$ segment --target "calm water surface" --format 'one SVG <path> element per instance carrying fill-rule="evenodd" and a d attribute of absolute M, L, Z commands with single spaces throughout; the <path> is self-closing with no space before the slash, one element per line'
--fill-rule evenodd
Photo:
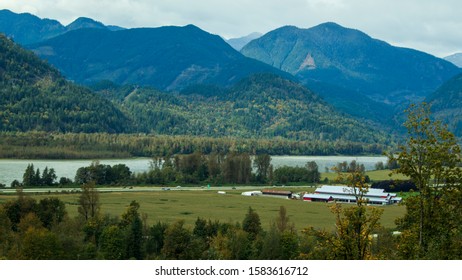
<path fill-rule="evenodd" d="M 28 164 L 33 163 L 35 169 L 39 168 L 41 172 L 46 167 L 55 169 L 57 177 L 66 177 L 73 180 L 76 172 L 78 168 L 88 166 L 92 163 L 92 160 L 26 160 L 4 159 L 0 159 L 0 182 L 10 187 L 11 181 L 16 180 L 22 182 L 22 176 Z M 370 157 L 360 156 L 278 156 L 272 156 L 272 163 L 275 168 L 286 165 L 289 166 L 304 166 L 309 161 L 314 161 L 318 164 L 320 172 L 324 172 L 326 167 L 330 168 L 340 162 L 356 160 L 360 164 L 364 164 L 367 170 L 372 170 L 377 162 L 387 163 L 387 158 L 382 156 L 372 156 Z M 120 164 L 124 164 L 128 166 L 132 172 L 137 173 L 143 172 L 149 170 L 150 162 L 150 158 L 134 158 L 130 159 L 120 159 L 98 160 L 102 164 L 111 165 Z"/>

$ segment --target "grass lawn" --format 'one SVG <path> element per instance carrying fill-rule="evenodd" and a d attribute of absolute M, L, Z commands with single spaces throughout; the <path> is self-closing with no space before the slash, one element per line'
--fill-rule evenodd
<path fill-rule="evenodd" d="M 131 201 L 135 200 L 140 203 L 140 213 L 148 214 L 148 223 L 152 225 L 158 221 L 171 222 L 180 219 L 184 219 L 187 225 L 193 226 L 197 217 L 225 222 L 241 223 L 250 206 L 259 214 L 263 228 L 268 229 L 271 221 L 276 219 L 280 206 L 285 206 L 290 219 L 295 225 L 298 230 L 311 226 L 318 228 L 334 229 L 335 225 L 334 215 L 330 211 L 329 204 L 316 202 L 308 202 L 269 197 L 250 197 L 242 196 L 240 191 L 229 192 L 225 195 L 219 194 L 215 191 L 194 191 L 183 190 L 179 191 L 133 192 L 122 192 L 100 193 L 101 209 L 103 213 L 118 216 L 122 214 Z M 404 215 L 405 210 L 404 206 L 378 206 L 384 210 L 381 221 L 382 225 L 388 228 L 393 228 L 395 219 Z M 77 205 L 78 194 L 54 194 L 50 196 L 59 198 L 66 203 L 66 208 L 70 216 L 78 216 Z M 0 203 L 15 197 L 0 195 Z M 33 195 L 35 199 L 40 200 L 48 195 Z"/>

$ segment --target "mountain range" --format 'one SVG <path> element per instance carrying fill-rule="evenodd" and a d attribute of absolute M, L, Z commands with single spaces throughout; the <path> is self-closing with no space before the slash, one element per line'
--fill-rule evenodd
<path fill-rule="evenodd" d="M 32 14 L 26 13 L 17 14 L 9 10 L 4 9 L 0 11 L 0 32 L 4 33 L 7 36 L 23 46 L 43 41 L 63 34 L 69 31 L 84 28 L 96 28 L 112 30 L 119 30 L 124 28 L 114 26 L 106 26 L 103 24 L 92 19 L 83 17 L 77 19 L 73 22 L 66 26 L 63 25 L 56 20 L 48 19 L 42 19 Z"/>
<path fill-rule="evenodd" d="M 83 29 L 75 30 L 42 42 L 27 46 L 59 69 L 66 77 L 79 83 L 89 84 L 102 80 L 108 80 L 120 84 L 129 84 L 148 85 L 164 90 L 178 90 L 194 84 L 214 84 L 222 86 L 228 86 L 253 73 L 266 72 L 289 76 L 283 72 L 262 62 L 246 57 L 232 48 L 219 36 L 210 34 L 192 25 L 181 27 L 140 28 L 115 31 L 100 29 Z"/>
<path fill-rule="evenodd" d="M 257 38 L 240 38 L 251 41 L 239 52 L 222 39 L 195 26 L 124 29 L 107 25 L 87 18 L 80 18 L 67 26 L 48 19 L 41 19 L 29 14 L 16 14 L 6 10 L 0 10 L 0 31 L 16 42 L 31 50 L 54 66 L 68 79 L 80 84 L 90 85 L 94 92 L 68 82 L 54 69 L 53 80 L 70 88 L 62 98 L 78 103 L 74 96 L 83 96 L 88 104 L 91 97 L 98 103 L 102 100 L 107 109 L 108 120 L 102 119 L 101 129 L 113 132 L 136 132 L 217 136 L 264 137 L 281 137 L 295 139 L 336 141 L 335 139 L 373 143 L 389 142 L 379 130 L 393 130 L 402 119 L 401 110 L 408 103 L 427 99 L 440 112 L 446 109 L 438 105 L 449 99 L 458 97 L 447 92 L 455 86 L 437 88 L 462 70 L 451 63 L 416 50 L 395 47 L 357 30 L 346 28 L 334 23 L 326 23 L 307 29 L 288 26 L 277 29 Z M 40 77 L 23 82 L 42 95 L 49 94 L 36 85 Z M 73 131 L 91 131 L 80 124 L 73 130 L 67 127 L 56 128 L 50 126 L 44 130 Z M 29 130 L 10 124 L 2 130 Z M 12 79 L 20 79 L 21 70 L 15 70 L 17 76 Z M 11 108 L 17 102 L 3 101 Z M 43 65 L 35 57 L 32 65 Z M 118 123 L 118 129 L 109 124 L 111 120 Z M 58 92 L 53 90 L 53 99 Z M 7 96 L 6 100 L 17 100 Z M 8 87 L 14 93 L 16 88 Z"/>
<path fill-rule="evenodd" d="M 221 88 L 214 86 L 192 86 L 178 93 L 164 92 L 152 88 L 133 85 L 118 86 L 106 80 L 93 86 L 93 91 L 74 84 L 62 78 L 58 71 L 29 51 L 23 49 L 4 36 L 0 35 L 0 127 L 0 131 L 27 131 L 72 132 L 150 133 L 169 135 L 187 135 L 221 137 L 260 138 L 281 138 L 313 142 L 313 149 L 318 151 L 328 143 L 342 145 L 342 149 L 350 150 L 347 143 L 372 143 L 378 147 L 390 143 L 390 138 L 385 133 L 372 129 L 366 124 L 338 112 L 317 95 L 299 84 L 274 74 L 254 74 L 242 79 L 230 88 Z"/>
<path fill-rule="evenodd" d="M 385 117 L 374 112 L 388 110 L 393 114 L 400 104 L 419 101 L 438 88 L 441 84 L 461 71 L 454 65 L 444 60 L 422 52 L 410 49 L 395 47 L 385 42 L 375 39 L 360 31 L 343 27 L 334 23 L 325 23 L 308 29 L 302 29 L 292 26 L 286 26 L 270 32 L 246 45 L 241 51 L 244 55 L 254 58 L 292 74 L 309 87 L 313 89 L 335 106 L 342 109 L 351 114 L 378 120 Z M 358 110 L 358 106 L 353 106 L 352 101 L 367 110 Z M 377 110 L 378 103 L 384 110 Z"/>

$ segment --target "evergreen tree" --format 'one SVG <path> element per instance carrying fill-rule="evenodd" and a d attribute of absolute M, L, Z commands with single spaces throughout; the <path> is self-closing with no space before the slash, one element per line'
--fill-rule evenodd
<path fill-rule="evenodd" d="M 143 259 L 142 248 L 143 225 L 140 216 L 138 212 L 140 206 L 138 202 L 132 201 L 126 211 L 122 215 L 122 219 L 120 223 L 121 228 L 125 229 L 126 233 L 126 252 L 125 254 L 126 258 Z"/>
<path fill-rule="evenodd" d="M 43 185 L 48 186 L 52 186 L 57 178 L 55 171 L 53 168 L 48 169 L 48 167 L 44 167 L 46 168 L 43 171 L 41 181 Z"/>
<path fill-rule="evenodd" d="M 262 232 L 262 229 L 259 215 L 250 207 L 249 207 L 248 211 L 242 223 L 242 229 L 249 234 L 249 238 L 254 241 L 258 235 Z"/>
<path fill-rule="evenodd" d="M 23 185 L 26 186 L 33 186 L 35 183 L 35 172 L 34 165 L 32 164 L 28 164 L 28 165 L 23 176 Z"/>
<path fill-rule="evenodd" d="M 40 171 L 40 170 L 38 167 L 35 173 L 33 181 L 32 186 L 41 186 L 42 184 L 41 176 Z"/>

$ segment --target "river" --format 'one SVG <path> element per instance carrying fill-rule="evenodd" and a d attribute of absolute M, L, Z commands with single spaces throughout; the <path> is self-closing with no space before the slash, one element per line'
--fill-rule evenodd
<path fill-rule="evenodd" d="M 91 165 L 92 160 L 38 160 L 0 159 L 0 183 L 10 186 L 11 182 L 15 180 L 22 182 L 22 177 L 28 164 L 33 164 L 35 169 L 39 168 L 41 173 L 45 167 L 54 168 L 58 179 L 64 176 L 73 180 L 78 168 Z M 375 168 L 375 164 L 380 161 L 385 164 L 388 158 L 381 156 L 272 156 L 272 163 L 275 168 L 286 165 L 289 166 L 303 166 L 310 161 L 314 161 L 318 164 L 320 172 L 325 172 L 325 167 L 330 168 L 340 162 L 346 161 L 350 162 L 355 159 L 358 164 L 364 164 L 366 170 L 371 170 Z M 110 159 L 98 160 L 102 164 L 112 165 L 119 164 L 124 164 L 128 166 L 132 172 L 137 173 L 143 172 L 148 170 L 150 165 L 150 158 L 131 158 L 129 159 Z"/>

